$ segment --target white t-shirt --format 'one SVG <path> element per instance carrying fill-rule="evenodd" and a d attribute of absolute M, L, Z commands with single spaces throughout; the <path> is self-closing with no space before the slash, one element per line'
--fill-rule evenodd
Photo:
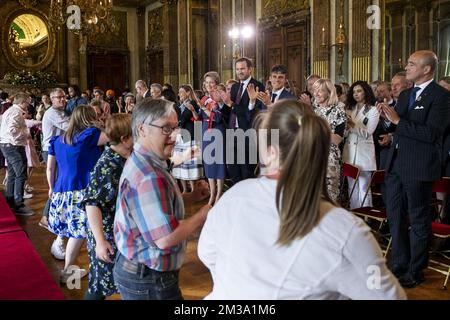
<path fill-rule="evenodd" d="M 42 148 L 43 151 L 48 151 L 49 146 L 51 137 L 56 136 L 62 135 L 67 129 L 69 124 L 69 118 L 65 116 L 64 111 L 56 109 L 51 106 L 44 114 L 42 121 L 42 131 L 43 135 Z"/>
<path fill-rule="evenodd" d="M 198 254 L 202 262 L 210 269 L 214 285 L 213 290 L 205 299 L 348 299 L 406 299 L 406 295 L 397 280 L 387 268 L 381 251 L 369 228 L 362 220 L 343 209 L 335 208 L 328 212 L 314 229 L 303 239 L 296 240 L 287 246 L 275 245 L 278 236 L 279 218 L 275 205 L 276 181 L 263 177 L 256 179 L 249 179 L 239 183 L 229 190 L 211 210 L 201 233 L 198 245 Z"/>

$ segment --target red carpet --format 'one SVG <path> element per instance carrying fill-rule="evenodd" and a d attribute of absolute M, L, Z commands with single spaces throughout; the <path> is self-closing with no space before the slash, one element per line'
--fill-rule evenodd
<path fill-rule="evenodd" d="M 3 196 L 0 193 L 0 300 L 61 300 L 65 298 L 59 287 L 54 281 L 32 244 L 19 224 L 7 204 Z"/>

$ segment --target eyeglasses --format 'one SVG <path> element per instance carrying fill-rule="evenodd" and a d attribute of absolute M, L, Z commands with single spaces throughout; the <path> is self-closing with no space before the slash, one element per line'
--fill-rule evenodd
<path fill-rule="evenodd" d="M 50 98 L 54 99 L 58 99 L 59 100 L 67 98 L 64 96 L 54 96 Z"/>
<path fill-rule="evenodd" d="M 162 133 L 165 135 L 171 135 L 174 131 L 178 131 L 180 128 L 179 126 L 173 127 L 173 128 L 169 126 L 161 126 L 153 124 L 149 123 L 151 124 L 144 123 L 144 125 L 156 127 L 161 129 Z"/>

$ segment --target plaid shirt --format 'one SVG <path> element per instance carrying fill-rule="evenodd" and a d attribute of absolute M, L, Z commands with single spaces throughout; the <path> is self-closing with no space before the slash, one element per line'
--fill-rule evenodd
<path fill-rule="evenodd" d="M 178 270 L 183 262 L 186 249 L 186 240 L 177 245 L 163 250 L 157 247 L 154 241 L 166 236 L 173 232 L 178 225 L 178 221 L 184 218 L 184 206 L 181 193 L 175 181 L 168 171 L 166 162 L 160 159 L 152 152 L 135 143 L 133 152 L 126 163 L 119 184 L 119 190 L 117 199 L 114 232 L 115 239 L 119 252 L 130 260 L 147 265 L 149 268 L 159 271 L 167 271 Z"/>

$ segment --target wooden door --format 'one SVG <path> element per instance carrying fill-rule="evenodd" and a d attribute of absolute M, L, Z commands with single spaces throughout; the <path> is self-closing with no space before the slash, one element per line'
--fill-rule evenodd
<path fill-rule="evenodd" d="M 88 85 L 91 88 L 98 86 L 104 90 L 113 89 L 117 94 L 121 94 L 124 88 L 129 87 L 128 78 L 128 71 L 127 56 L 123 54 L 89 54 L 89 62 Z"/>
<path fill-rule="evenodd" d="M 270 70 L 274 64 L 284 64 L 288 69 L 288 77 L 289 81 L 297 86 L 302 91 L 305 85 L 307 57 L 306 56 L 306 43 L 305 39 L 306 33 L 306 27 L 302 25 L 289 25 L 287 26 L 282 26 L 270 29 L 265 32 L 265 64 L 264 69 L 266 72 L 266 77 L 270 76 Z"/>
<path fill-rule="evenodd" d="M 162 50 L 157 51 L 147 51 L 147 72 L 146 79 L 149 86 L 153 83 L 158 83 L 163 85 L 164 81 L 164 55 Z"/>

